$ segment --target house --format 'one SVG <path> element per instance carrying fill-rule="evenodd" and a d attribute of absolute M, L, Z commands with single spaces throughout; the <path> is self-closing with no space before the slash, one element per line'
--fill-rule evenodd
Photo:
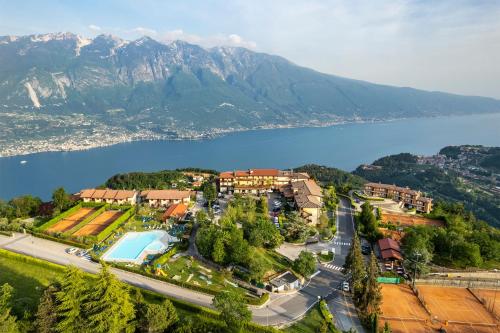
<path fill-rule="evenodd" d="M 174 219 L 179 220 L 183 218 L 186 214 L 189 207 L 185 204 L 182 203 L 178 204 L 174 204 L 170 205 L 163 215 L 162 218 L 163 221 L 166 222 L 170 219 Z"/>
<path fill-rule="evenodd" d="M 291 201 L 293 201 L 301 216 L 312 224 L 316 224 L 318 221 L 321 214 L 321 210 L 323 206 L 323 195 L 321 187 L 312 179 L 307 179 L 303 180 L 292 180 L 289 185 L 281 187 L 280 190 L 284 197 Z"/>
<path fill-rule="evenodd" d="M 385 184 L 379 183 L 367 183 L 364 187 L 364 193 L 368 196 L 375 197 L 388 198 L 393 200 L 399 202 L 403 203 L 406 207 L 415 208 L 419 212 L 430 213 L 432 209 L 432 198 L 424 197 L 420 191 L 413 190 L 407 187 L 401 187 L 394 185 Z"/>
<path fill-rule="evenodd" d="M 300 281 L 294 274 L 289 271 L 287 271 L 270 280 L 269 286 L 272 292 L 278 292 L 294 290 L 299 288 L 300 286 Z"/>
<path fill-rule="evenodd" d="M 137 202 L 137 192 L 133 190 L 123 190 L 101 189 L 84 189 L 79 193 L 79 197 L 85 202 L 89 202 L 104 203 L 122 205 L 135 205 Z"/>
<path fill-rule="evenodd" d="M 283 186 L 289 184 L 291 180 L 297 179 L 309 179 L 308 175 L 304 173 L 295 173 L 291 171 L 284 171 L 276 169 L 251 169 L 245 170 L 228 171 L 220 173 L 218 179 L 218 188 L 221 193 L 243 193 L 259 195 L 269 191 L 278 190 Z"/>
<path fill-rule="evenodd" d="M 390 261 L 401 260 L 404 258 L 401 254 L 401 250 L 398 242 L 390 238 L 386 238 L 378 240 L 377 244 L 379 248 L 381 258 L 385 261 Z"/>
<path fill-rule="evenodd" d="M 185 190 L 177 190 L 172 189 L 168 190 L 145 190 L 140 193 L 140 198 L 141 202 L 145 202 L 152 207 L 167 207 L 173 204 L 178 204 L 182 203 L 188 205 L 190 204 L 191 191 Z"/>

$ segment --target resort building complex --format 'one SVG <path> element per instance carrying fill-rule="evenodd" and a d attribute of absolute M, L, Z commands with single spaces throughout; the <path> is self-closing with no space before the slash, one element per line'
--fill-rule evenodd
<path fill-rule="evenodd" d="M 131 205 L 135 205 L 137 202 L 137 192 L 132 190 L 123 190 L 101 189 L 85 189 L 80 192 L 79 197 L 85 202 L 96 202 L 98 203 L 103 202 L 111 204 L 125 205 L 126 204 Z"/>
<path fill-rule="evenodd" d="M 317 223 L 323 204 L 322 198 L 323 196 L 321 188 L 311 179 L 307 173 L 299 173 L 291 171 L 284 171 L 276 169 L 251 169 L 243 171 L 239 170 L 220 173 L 218 181 L 219 191 L 223 193 L 248 194 L 260 195 L 270 192 L 279 192 L 288 200 L 294 203 L 303 218 L 307 220 L 311 223 Z"/>
<path fill-rule="evenodd" d="M 188 205 L 190 202 L 191 191 L 175 190 L 145 190 L 140 192 L 133 190 L 93 189 L 84 189 L 77 195 L 85 202 L 94 202 L 98 203 L 103 202 L 111 204 L 126 205 L 134 205 L 140 202 L 143 202 L 153 207 L 167 207 L 173 204 L 183 204 Z"/>
<path fill-rule="evenodd" d="M 415 208 L 419 212 L 430 213 L 432 209 L 432 198 L 424 197 L 420 191 L 413 190 L 407 187 L 399 187 L 395 185 L 384 184 L 380 183 L 367 183 L 364 187 L 364 191 L 367 196 L 386 198 L 388 198 L 401 203 L 410 208 Z"/>
<path fill-rule="evenodd" d="M 187 205 L 190 203 L 190 199 L 192 192 L 187 190 L 145 190 L 140 192 L 140 198 L 141 202 L 145 202 L 152 207 L 165 207 L 169 206 L 173 204 L 178 204 L 182 203 Z"/>

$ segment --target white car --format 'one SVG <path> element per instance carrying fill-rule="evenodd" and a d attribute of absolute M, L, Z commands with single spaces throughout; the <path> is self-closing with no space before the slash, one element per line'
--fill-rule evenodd
<path fill-rule="evenodd" d="M 342 284 L 342 290 L 346 292 L 349 292 L 350 289 L 349 284 L 347 281 L 344 281 Z"/>
<path fill-rule="evenodd" d="M 71 248 L 66 249 L 66 252 L 69 254 L 73 254 L 75 253 L 80 249 L 76 248 L 73 247 Z"/>

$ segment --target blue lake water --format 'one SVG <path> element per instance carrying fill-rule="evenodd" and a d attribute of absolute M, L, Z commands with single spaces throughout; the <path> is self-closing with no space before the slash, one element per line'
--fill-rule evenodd
<path fill-rule="evenodd" d="M 53 189 L 61 185 L 72 192 L 102 184 L 115 173 L 131 171 L 150 171 L 192 166 L 222 170 L 230 170 L 238 168 L 259 168 L 263 167 L 292 168 L 308 163 L 313 163 L 336 167 L 349 171 L 364 163 L 369 163 L 382 156 L 403 152 L 419 154 L 435 154 L 445 145 L 474 144 L 500 146 L 500 114 L 409 119 L 380 123 L 368 123 L 350 124 L 321 128 L 303 128 L 250 131 L 230 134 L 216 139 L 197 141 L 141 141 L 82 151 L 41 153 L 24 156 L 0 158 L 0 198 L 10 200 L 13 196 L 30 193 L 48 200 Z M 26 164 L 19 164 L 23 160 L 27 160 Z"/>

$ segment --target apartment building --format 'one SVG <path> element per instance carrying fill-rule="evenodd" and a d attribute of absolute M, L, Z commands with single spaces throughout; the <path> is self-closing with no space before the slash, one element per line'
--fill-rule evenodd
<path fill-rule="evenodd" d="M 387 198 L 391 199 L 395 201 L 403 203 L 407 207 L 411 208 L 415 208 L 419 212 L 430 213 L 432 209 L 432 198 L 424 197 L 420 191 L 413 190 L 407 187 L 399 187 L 395 185 L 384 184 L 380 183 L 367 183 L 364 187 L 364 193 L 368 196 Z"/>
<path fill-rule="evenodd" d="M 263 194 L 269 191 L 278 190 L 283 186 L 288 185 L 291 180 L 309 179 L 308 175 L 304 173 L 295 173 L 291 171 L 284 171 L 276 169 L 250 169 L 248 170 L 240 170 L 223 172 L 219 174 L 218 183 L 219 191 L 223 193 L 241 193 L 254 194 L 258 195 Z"/>
<path fill-rule="evenodd" d="M 123 190 L 101 189 L 85 189 L 80 192 L 79 197 L 85 202 L 92 202 L 113 204 L 124 205 L 126 204 L 131 205 L 135 205 L 137 202 L 137 192 L 132 190 Z"/>

